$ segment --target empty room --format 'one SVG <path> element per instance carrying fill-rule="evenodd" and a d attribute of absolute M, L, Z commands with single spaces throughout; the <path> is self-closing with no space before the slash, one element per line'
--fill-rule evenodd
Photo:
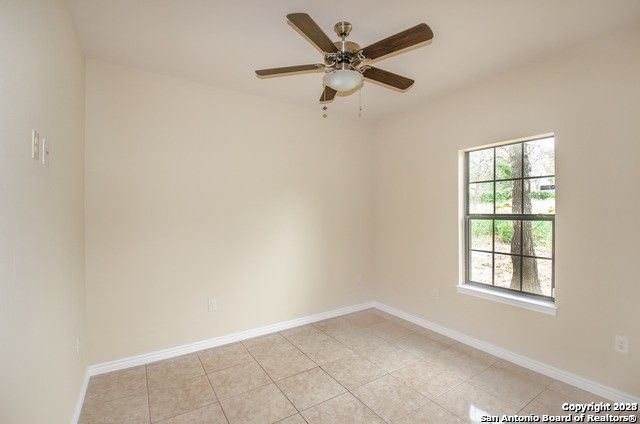
<path fill-rule="evenodd" d="M 0 0 L 0 424 L 385 424 L 514 422 L 635 423 L 640 419 L 640 189 L 640 0 L 275 0 Z"/>

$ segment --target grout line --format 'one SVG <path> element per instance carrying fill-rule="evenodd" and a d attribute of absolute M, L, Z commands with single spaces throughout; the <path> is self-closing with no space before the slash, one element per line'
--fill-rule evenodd
<path fill-rule="evenodd" d="M 196 355 L 205 374 L 204 374 L 210 386 L 218 404 L 228 424 L 229 420 L 223 407 L 222 408 L 222 403 L 215 390 L 207 373 L 201 358 L 197 350 Z M 204 405 L 207 406 L 209 405 Z M 195 408 L 198 409 L 200 408 Z"/>
<path fill-rule="evenodd" d="M 524 406 L 517 412 L 518 415 L 531 404 L 539 397 L 540 397 L 545 390 L 547 390 L 546 386 L 545 388 L 532 399 Z"/>
<path fill-rule="evenodd" d="M 272 383 L 280 392 L 294 408 L 299 415 L 301 413 L 296 406 L 282 390 L 268 372 L 264 368 L 256 359 L 251 351 L 242 343 L 245 348 L 249 354 L 260 367 L 267 376 L 272 382 Z M 293 346 L 294 345 L 290 342 L 283 336 L 278 332 L 272 334 L 277 334 L 284 338 L 285 340 Z M 289 417 L 284 417 L 287 418 Z"/>
<path fill-rule="evenodd" d="M 359 386 L 351 390 L 349 390 L 349 393 L 368 409 L 376 416 L 380 418 L 383 422 L 387 423 L 387 420 L 385 419 L 375 411 L 361 399 L 357 396 L 357 394 L 351 391 L 368 384 L 373 383 L 373 382 L 390 375 L 388 372 L 387 374 L 386 374 L 375 379 L 369 382 Z"/>
<path fill-rule="evenodd" d="M 227 370 L 227 369 L 241 365 L 243 365 L 252 361 L 251 359 L 241 363 L 239 363 L 221 368 L 214 371 L 208 372 L 205 367 L 199 354 L 201 352 L 219 348 L 222 347 L 229 346 L 233 345 L 237 343 L 240 344 L 247 352 L 247 350 L 241 342 L 233 342 L 231 343 L 226 345 L 222 345 L 218 347 L 206 349 L 199 351 L 193 353 L 197 354 L 202 366 L 204 370 L 207 375 L 216 373 L 220 371 Z"/>
<path fill-rule="evenodd" d="M 325 370 L 321 367 L 323 366 L 314 361 L 300 349 L 294 344 L 288 340 L 291 344 L 310 360 L 316 364 L 318 368 L 328 375 L 328 376 L 345 390 L 345 392 L 340 393 L 340 394 L 333 397 L 310 407 L 303 410 L 307 410 L 314 407 L 322 404 L 330 400 L 342 395 L 346 393 L 349 393 L 361 403 L 368 409 L 377 416 L 383 420 L 381 421 L 386 421 L 365 404 L 356 396 L 351 391 L 351 390 L 344 386 L 334 378 Z M 325 332 L 325 331 L 318 327 L 315 328 L 317 328 L 328 336 L 335 341 L 351 351 L 357 355 L 362 356 L 350 348 L 339 341 L 329 334 Z M 343 318 L 348 315 L 344 315 L 344 316 L 337 317 L 335 318 L 339 319 Z M 304 420 L 304 418 L 300 412 L 302 411 L 298 411 L 299 413 L 302 417 Z M 281 334 L 282 336 L 286 338 L 287 337 Z M 287 378 L 294 377 L 292 376 L 288 377 L 285 378 Z M 294 374 L 297 375 L 302 373 L 297 373 L 299 374 Z M 284 380 L 283 378 L 282 380 L 278 380 L 280 381 Z M 297 407 L 293 406 L 297 409 Z M 305 372 L 307 371 L 302 371 Z M 364 383 L 367 384 L 369 383 Z M 306 418 L 305 421 L 306 423 Z"/>

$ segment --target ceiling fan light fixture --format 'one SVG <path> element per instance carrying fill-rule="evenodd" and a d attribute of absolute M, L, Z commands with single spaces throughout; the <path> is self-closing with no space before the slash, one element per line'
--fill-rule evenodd
<path fill-rule="evenodd" d="M 339 92 L 351 91 L 360 85 L 363 80 L 362 74 L 358 71 L 347 69 L 338 69 L 333 71 L 326 73 L 323 79 L 324 84 Z"/>

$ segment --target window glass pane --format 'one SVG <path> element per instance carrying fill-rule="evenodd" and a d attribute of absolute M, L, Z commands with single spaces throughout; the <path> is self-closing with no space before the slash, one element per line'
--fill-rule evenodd
<path fill-rule="evenodd" d="M 522 193 L 522 180 L 517 180 L 513 181 L 502 181 L 496 182 L 496 213 L 506 214 L 517 213 L 517 214 L 521 213 Z"/>
<path fill-rule="evenodd" d="M 493 183 L 477 183 L 473 184 L 469 184 L 469 213 L 493 213 Z"/>
<path fill-rule="evenodd" d="M 522 262 L 523 282 L 522 291 L 540 295 L 551 296 L 552 290 L 552 261 L 547 259 L 541 259 L 529 258 L 523 257 Z"/>
<path fill-rule="evenodd" d="M 514 220 L 495 220 L 495 251 L 500 252 L 517 254 L 521 254 L 520 243 L 520 221 Z"/>
<path fill-rule="evenodd" d="M 523 221 L 523 255 L 551 258 L 552 256 L 552 242 L 553 238 L 552 225 L 552 221 Z"/>
<path fill-rule="evenodd" d="M 494 176 L 493 169 L 494 154 L 493 149 L 487 149 L 485 150 L 481 150 L 469 152 L 469 182 L 493 180 Z"/>
<path fill-rule="evenodd" d="M 555 178 L 536 178 L 524 180 L 524 213 L 531 214 L 555 214 Z"/>
<path fill-rule="evenodd" d="M 471 259 L 470 280 L 475 282 L 487 284 L 492 285 L 492 254 L 481 252 L 471 251 Z"/>
<path fill-rule="evenodd" d="M 522 144 L 520 143 L 496 147 L 496 179 L 520 178 L 522 175 Z"/>
<path fill-rule="evenodd" d="M 524 165 L 524 176 L 527 177 L 544 176 L 555 175 L 554 156 L 554 137 L 547 138 L 524 143 L 524 152 L 525 156 Z"/>
<path fill-rule="evenodd" d="M 491 238 L 493 233 L 492 222 L 491 220 L 477 220 L 473 219 L 475 220 L 470 220 L 470 234 L 471 248 L 474 249 L 492 251 L 492 242 Z"/>
<path fill-rule="evenodd" d="M 495 285 L 501 287 L 509 288 L 519 290 L 520 288 L 520 270 L 521 256 L 515 256 L 496 254 L 495 257 L 495 267 L 494 271 Z"/>

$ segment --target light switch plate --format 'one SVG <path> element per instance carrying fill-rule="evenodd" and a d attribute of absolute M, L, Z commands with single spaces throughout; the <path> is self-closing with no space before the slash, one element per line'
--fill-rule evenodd
<path fill-rule="evenodd" d="M 218 302 L 216 298 L 210 298 L 208 301 L 208 310 L 209 312 L 213 312 L 217 311 L 218 307 Z"/>
<path fill-rule="evenodd" d="M 31 151 L 31 155 L 32 159 L 36 160 L 40 159 L 39 158 L 40 140 L 38 131 L 34 129 L 32 129 Z"/>
<path fill-rule="evenodd" d="M 41 164 L 44 166 L 48 166 L 50 158 L 50 143 L 47 139 L 43 138 L 42 141 L 42 145 Z"/>

